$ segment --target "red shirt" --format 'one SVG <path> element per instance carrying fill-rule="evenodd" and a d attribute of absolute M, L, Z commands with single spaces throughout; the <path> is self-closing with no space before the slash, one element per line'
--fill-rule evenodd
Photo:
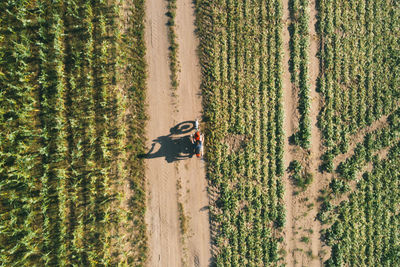
<path fill-rule="evenodd" d="M 200 133 L 197 131 L 194 136 L 195 140 L 195 141 L 199 141 L 200 139 Z"/>

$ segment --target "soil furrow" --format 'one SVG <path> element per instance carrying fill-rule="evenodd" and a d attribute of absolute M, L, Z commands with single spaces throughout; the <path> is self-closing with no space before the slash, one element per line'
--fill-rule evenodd
<path fill-rule="evenodd" d="M 289 143 L 289 138 L 294 132 L 294 125 L 298 123 L 298 119 L 296 117 L 296 109 L 297 103 L 292 86 L 289 68 L 289 63 L 290 53 L 289 46 L 290 36 L 288 27 L 290 22 L 289 5 L 289 0 L 285 0 L 283 3 L 283 27 L 282 31 L 283 49 L 283 62 L 282 66 L 283 70 L 283 75 L 282 79 L 283 83 L 283 106 L 285 114 L 283 124 L 285 134 L 284 149 L 284 158 L 283 156 L 285 170 L 288 168 L 289 164 L 294 158 L 294 154 L 291 150 L 291 147 Z M 286 209 L 286 221 L 284 233 L 285 243 L 286 257 L 285 261 L 289 267 L 294 265 L 294 255 L 293 253 L 295 248 L 294 233 L 293 225 L 294 225 L 293 195 L 294 188 L 290 181 L 289 174 L 286 170 L 284 175 L 285 193 L 285 197 L 284 197 Z"/>

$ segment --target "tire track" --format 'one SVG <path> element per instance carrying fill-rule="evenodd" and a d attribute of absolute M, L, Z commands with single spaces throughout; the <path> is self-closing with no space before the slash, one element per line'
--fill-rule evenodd
<path fill-rule="evenodd" d="M 149 266 L 181 266 L 182 251 L 180 239 L 180 234 L 176 185 L 177 179 L 174 164 L 166 160 L 168 152 L 166 148 L 160 147 L 158 143 L 155 148 L 163 152 L 160 156 L 146 160 L 147 165 L 146 176 L 148 184 L 148 207 L 146 217 L 146 222 L 148 226 L 149 246 Z M 145 36 L 147 49 L 148 75 L 148 86 L 147 99 L 149 119 L 147 126 L 147 146 L 150 148 L 154 139 L 161 138 L 167 136 L 174 125 L 172 101 L 170 87 L 170 73 L 168 59 L 168 49 L 169 45 L 167 35 L 166 1 L 160 0 L 146 1 L 146 25 Z"/>
<path fill-rule="evenodd" d="M 319 167 L 321 163 L 322 147 L 322 138 L 321 133 L 317 125 L 318 117 L 322 104 L 320 95 L 316 90 L 317 80 L 319 73 L 319 60 L 317 57 L 319 46 L 319 40 L 316 33 L 317 13 L 315 0 L 309 2 L 310 18 L 309 17 L 310 40 L 309 64 L 310 90 L 310 112 L 311 130 L 310 165 L 312 173 L 314 173 L 314 182 L 311 184 L 310 195 L 314 204 L 309 216 L 312 220 L 311 248 L 312 254 L 312 258 L 310 266 L 322 266 L 326 252 L 328 251 L 323 252 L 323 248 L 320 234 L 322 227 L 320 221 L 316 219 L 320 206 L 318 202 L 318 198 L 322 189 L 325 188 L 331 179 L 331 174 L 324 174 L 319 171 Z"/>

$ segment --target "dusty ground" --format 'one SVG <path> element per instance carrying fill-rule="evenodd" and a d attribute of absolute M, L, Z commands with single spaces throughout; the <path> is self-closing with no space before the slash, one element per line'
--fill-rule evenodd
<path fill-rule="evenodd" d="M 210 235 L 208 213 L 208 198 L 206 188 L 207 183 L 205 176 L 204 162 L 196 157 L 190 157 L 190 151 L 189 134 L 193 132 L 193 119 L 201 117 L 200 72 L 196 51 L 197 41 L 194 32 L 194 12 L 191 0 L 177 0 L 176 30 L 179 46 L 179 58 L 181 69 L 179 86 L 174 98 L 171 94 L 169 74 L 167 28 L 166 1 L 160 0 L 146 1 L 146 34 L 148 69 L 148 106 L 149 120 L 147 129 L 149 154 L 147 156 L 147 174 L 149 198 L 146 220 L 148 225 L 150 255 L 149 266 L 180 266 L 186 263 L 190 266 L 207 266 L 210 259 Z M 185 215 L 188 220 L 188 235 L 182 236 L 179 222 L 178 201 L 182 203 Z M 179 191 L 179 201 L 177 185 L 179 179 L 182 187 Z"/>
<path fill-rule="evenodd" d="M 173 164 L 168 164 L 165 160 L 166 154 L 164 153 L 157 157 L 147 160 L 147 171 L 146 176 L 148 183 L 149 200 L 146 218 L 148 226 L 149 238 L 149 266 L 179 266 L 181 262 L 181 258 L 182 252 L 181 248 L 178 215 L 177 195 L 175 169 Z M 149 119 L 147 127 L 148 147 L 152 145 L 152 141 L 162 136 L 168 136 L 170 128 L 174 125 L 172 102 L 170 94 L 170 87 L 168 58 L 167 19 L 165 15 L 166 11 L 166 1 L 159 0 L 157 1 L 146 1 L 146 38 L 148 70 L 148 90 L 147 94 Z M 157 142 L 155 150 L 162 149 Z"/>
<path fill-rule="evenodd" d="M 298 189 L 291 182 L 287 173 L 285 173 L 284 179 L 286 191 L 285 199 L 287 214 L 287 221 L 284 232 L 286 255 L 286 262 L 287 266 L 321 266 L 322 262 L 321 251 L 323 250 L 320 238 L 320 231 L 321 227 L 319 221 L 315 219 L 318 209 L 317 199 L 319 195 L 319 191 L 324 187 L 329 179 L 326 175 L 323 175 L 317 170 L 320 163 L 321 149 L 321 138 L 319 130 L 316 125 L 317 121 L 317 117 L 320 107 L 320 97 L 316 90 L 316 81 L 319 69 L 319 62 L 316 56 L 318 49 L 318 41 L 315 30 L 316 16 L 315 2 L 311 0 L 310 7 L 310 40 L 309 61 L 310 99 L 311 139 L 311 146 L 309 150 L 305 150 L 289 144 L 288 140 L 285 141 L 285 149 L 284 160 L 286 169 L 292 159 L 300 161 L 305 168 L 314 175 L 314 181 L 305 192 L 295 194 Z M 298 92 L 293 89 L 291 81 L 288 62 L 289 58 L 289 43 L 290 37 L 288 29 L 290 22 L 290 16 L 288 6 L 288 0 L 283 1 L 283 21 L 285 25 L 283 29 L 284 60 L 283 65 L 283 78 L 284 92 L 283 97 L 285 114 L 284 125 L 284 129 L 286 137 L 290 137 L 298 126 L 297 97 Z"/>
<path fill-rule="evenodd" d="M 321 174 L 318 170 L 319 166 L 321 163 L 320 158 L 322 154 L 321 135 L 319 128 L 317 126 L 317 119 L 320 109 L 321 101 L 319 93 L 316 92 L 316 82 L 319 71 L 319 61 L 317 57 L 318 47 L 318 38 L 315 30 L 315 26 L 317 22 L 317 13 L 315 1 L 310 1 L 310 20 L 309 24 L 310 34 L 310 48 L 309 57 L 310 61 L 309 66 L 310 87 L 311 91 L 310 93 L 311 105 L 310 111 L 311 127 L 311 148 L 310 167 L 311 171 L 314 175 L 314 180 L 310 187 L 309 198 L 313 201 L 314 205 L 310 212 L 309 216 L 312 221 L 312 232 L 310 240 L 311 242 L 312 260 L 310 266 L 322 266 L 324 254 L 329 252 L 322 252 L 323 248 L 320 238 L 321 223 L 316 218 L 319 208 L 317 201 L 321 189 L 323 189 L 330 180 L 330 176 Z"/>
<path fill-rule="evenodd" d="M 288 139 L 295 131 L 295 127 L 298 123 L 296 108 L 297 104 L 295 93 L 292 87 L 291 78 L 289 70 L 289 64 L 288 64 L 290 56 L 289 44 L 290 36 L 288 28 L 290 21 L 290 16 L 288 6 L 288 0 L 284 0 L 283 3 L 283 25 L 282 36 L 284 53 L 283 56 L 283 78 L 282 76 L 283 84 L 283 106 L 285 115 L 284 117 L 283 126 L 285 134 L 284 151 L 284 165 L 286 170 L 292 160 L 293 160 L 295 156 L 289 143 Z M 285 238 L 284 248 L 287 252 L 285 261 L 289 267 L 294 265 L 294 254 L 293 254 L 295 246 L 294 232 L 293 201 L 293 194 L 294 188 L 290 181 L 288 171 L 284 173 L 285 194 L 284 198 L 286 209 L 286 222 L 284 232 L 284 240 Z"/>
<path fill-rule="evenodd" d="M 207 183 L 205 176 L 205 169 L 204 162 L 196 157 L 186 161 L 180 161 L 178 167 L 179 174 L 182 179 L 183 194 L 187 202 L 183 204 L 189 218 L 188 259 L 189 266 L 208 266 L 211 257 L 210 250 L 210 227 L 209 227 Z M 179 49 L 179 60 L 181 65 L 180 82 L 177 92 L 179 98 L 178 103 L 178 112 L 176 117 L 178 121 L 192 120 L 201 117 L 202 103 L 200 87 L 200 76 L 201 74 L 197 54 L 198 41 L 195 35 L 195 18 L 193 1 L 189 0 L 177 0 L 177 13 L 176 20 Z M 206 145 L 207 139 L 204 140 Z"/>

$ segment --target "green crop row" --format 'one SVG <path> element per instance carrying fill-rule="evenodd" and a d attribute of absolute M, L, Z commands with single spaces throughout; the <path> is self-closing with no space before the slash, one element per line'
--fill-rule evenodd
<path fill-rule="evenodd" d="M 176 0 L 168 0 L 167 9 L 168 23 L 167 21 L 168 29 L 168 37 L 170 45 L 169 48 L 169 60 L 171 75 L 170 75 L 172 90 L 176 90 L 179 84 L 178 75 L 179 71 L 178 48 L 179 48 L 176 38 L 177 40 L 175 25 L 176 10 L 177 8 L 176 4 Z"/>
<path fill-rule="evenodd" d="M 347 150 L 349 141 L 352 135 L 362 128 L 370 124 L 382 116 L 395 110 L 398 104 L 400 94 L 398 57 L 399 59 L 399 46 L 396 35 L 399 27 L 399 4 L 388 1 L 349 1 L 341 0 L 339 1 L 318 1 L 318 32 L 321 42 L 319 54 L 321 64 L 318 85 L 324 104 L 318 120 L 326 150 L 322 158 L 324 162 L 323 169 L 329 171 L 333 170 L 333 158 Z"/>
<path fill-rule="evenodd" d="M 282 226 L 285 222 L 285 211 L 283 205 L 283 186 L 281 178 L 283 173 L 282 157 L 283 153 L 282 108 L 281 104 L 282 92 L 281 70 L 282 52 L 281 28 L 282 8 L 280 1 L 256 1 L 220 0 L 216 1 L 196 1 L 197 28 L 200 40 L 200 57 L 202 76 L 202 86 L 204 105 L 204 118 L 206 122 L 207 152 L 207 175 L 210 182 L 209 192 L 213 199 L 210 205 L 210 218 L 214 245 L 213 256 L 217 266 L 258 266 L 275 265 L 280 257 L 278 252 Z"/>
<path fill-rule="evenodd" d="M 309 79 L 309 52 L 308 54 L 310 34 L 309 29 L 309 7 L 308 9 L 309 1 L 307 0 L 290 0 L 289 4 L 291 23 L 289 27 L 290 35 L 290 60 L 289 64 L 291 73 L 291 79 L 293 87 L 297 89 L 299 98 L 298 109 L 300 114 L 299 123 L 299 130 L 291 137 L 294 144 L 299 145 L 306 149 L 310 147 L 311 126 L 310 117 L 310 103 L 309 94 L 310 90 Z"/>
<path fill-rule="evenodd" d="M 143 162 L 135 157 L 144 151 L 144 130 L 145 73 L 143 25 L 144 2 L 137 0 L 130 2 L 129 26 L 123 29 L 118 18 L 123 15 L 118 7 L 121 3 L 74 1 L 1 2 L 0 19 L 0 125 L 0 266 L 34 266 L 104 266 L 122 264 L 143 264 L 147 256 L 144 216 L 145 204 Z M 127 183 L 131 184 L 132 196 L 125 196 L 121 188 Z M 130 116 L 125 116 L 127 107 L 134 113 Z"/>

